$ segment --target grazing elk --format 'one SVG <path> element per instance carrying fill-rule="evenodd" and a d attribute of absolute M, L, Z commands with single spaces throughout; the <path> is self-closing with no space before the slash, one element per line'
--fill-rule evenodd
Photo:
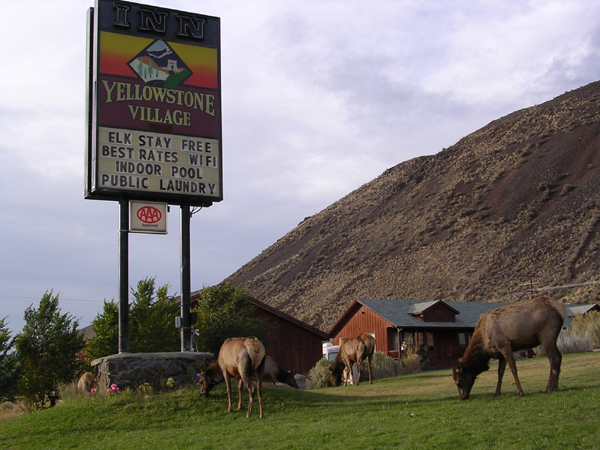
<path fill-rule="evenodd" d="M 372 384 L 372 378 L 371 363 L 373 354 L 375 347 L 375 338 L 369 334 L 362 334 L 362 335 L 347 339 L 340 344 L 339 352 L 334 361 L 331 370 L 331 379 L 334 386 L 339 386 L 342 382 L 344 371 L 346 367 L 351 375 L 354 362 L 357 364 L 358 372 L 358 376 L 353 378 L 353 385 L 358 386 L 360 379 L 360 374 L 365 357 L 368 361 L 369 384 Z"/>
<path fill-rule="evenodd" d="M 518 396 L 522 396 L 523 392 L 518 376 L 513 352 L 533 348 L 541 344 L 550 361 L 550 375 L 545 393 L 550 393 L 557 390 L 562 357 L 557 347 L 556 342 L 566 316 L 565 306 L 549 297 L 543 296 L 493 310 L 483 315 L 478 322 L 470 343 L 463 357 L 458 361 L 453 369 L 453 377 L 462 400 L 468 399 L 476 377 L 481 373 L 489 369 L 489 359 L 499 359 L 498 380 L 495 396 L 500 396 L 502 379 L 507 362 L 515 381 Z"/>
<path fill-rule="evenodd" d="M 252 381 L 254 377 L 257 381 L 257 388 L 260 412 L 260 418 L 264 418 L 262 400 L 262 382 L 265 363 L 265 349 L 263 345 L 257 338 L 251 337 L 245 338 L 228 338 L 223 344 L 219 352 L 217 360 L 210 365 L 206 370 L 202 369 L 199 374 L 200 394 L 207 397 L 211 389 L 219 383 L 225 381 L 228 395 L 228 411 L 232 412 L 231 385 L 231 378 L 233 377 L 239 380 L 238 385 L 239 400 L 238 405 L 238 411 L 242 406 L 242 385 L 246 386 L 250 394 L 249 405 L 246 417 L 251 417 L 255 391 L 255 387 Z"/>
<path fill-rule="evenodd" d="M 289 386 L 294 388 L 299 389 L 299 387 L 294 376 L 290 371 L 286 371 L 279 366 L 275 359 L 269 356 L 265 356 L 265 366 L 263 376 L 263 381 L 268 382 L 275 384 L 277 382 L 283 383 Z"/>

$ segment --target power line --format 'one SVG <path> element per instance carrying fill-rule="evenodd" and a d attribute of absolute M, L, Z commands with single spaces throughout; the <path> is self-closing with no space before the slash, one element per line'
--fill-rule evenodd
<path fill-rule="evenodd" d="M 38 297 L 30 297 L 10 296 L 6 296 L 0 295 L 0 301 L 4 300 L 6 301 L 10 299 L 15 300 L 29 300 L 38 301 L 42 298 Z M 102 302 L 107 299 L 100 300 L 84 299 L 66 299 L 59 296 L 59 302 L 74 302 L 95 303 Z"/>

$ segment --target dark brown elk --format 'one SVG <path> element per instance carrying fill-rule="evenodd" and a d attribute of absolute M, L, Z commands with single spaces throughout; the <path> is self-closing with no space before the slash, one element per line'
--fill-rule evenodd
<path fill-rule="evenodd" d="M 499 359 L 498 380 L 495 396 L 500 396 L 502 380 L 507 362 L 515 381 L 518 396 L 522 396 L 523 392 L 518 376 L 513 352 L 536 347 L 541 344 L 550 361 L 550 375 L 545 393 L 550 393 L 558 389 L 558 385 L 562 356 L 557 347 L 556 342 L 566 316 L 565 306 L 549 297 L 543 296 L 493 310 L 483 315 L 478 322 L 470 343 L 463 357 L 458 361 L 453 369 L 453 377 L 462 400 L 468 399 L 476 377 L 481 373 L 489 369 L 489 359 Z"/>
<path fill-rule="evenodd" d="M 331 379 L 334 386 L 339 386 L 342 382 L 345 367 L 352 373 L 353 364 L 356 363 L 358 370 L 358 376 L 353 378 L 353 383 L 356 387 L 359 384 L 363 361 L 367 358 L 368 362 L 369 383 L 372 384 L 372 373 L 371 366 L 372 358 L 375 347 L 375 338 L 369 334 L 362 334 L 362 335 L 350 338 L 340 343 L 340 349 L 338 354 L 334 360 L 331 370 Z"/>
<path fill-rule="evenodd" d="M 282 383 L 294 388 L 299 389 L 299 387 L 294 376 L 290 371 L 286 371 L 279 366 L 275 359 L 269 356 L 265 356 L 265 366 L 263 376 L 263 381 L 268 382 L 275 384 L 277 382 Z"/>
<path fill-rule="evenodd" d="M 264 418 L 262 400 L 262 383 L 265 364 L 265 349 L 263 345 L 257 338 L 248 337 L 246 338 L 229 338 L 223 344 L 219 352 L 218 358 L 205 370 L 200 370 L 200 394 L 206 397 L 214 386 L 225 381 L 228 395 L 228 411 L 232 412 L 231 377 L 238 379 L 238 392 L 239 396 L 238 411 L 242 409 L 242 385 L 246 386 L 250 394 L 249 405 L 246 417 L 251 417 L 255 392 L 257 390 L 260 410 L 260 418 Z M 253 383 L 255 377 L 257 385 L 256 390 Z"/>

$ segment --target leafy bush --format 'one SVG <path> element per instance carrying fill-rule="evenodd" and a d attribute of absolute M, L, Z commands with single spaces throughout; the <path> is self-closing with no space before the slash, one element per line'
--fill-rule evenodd
<path fill-rule="evenodd" d="M 580 335 L 572 329 L 564 329 L 559 335 L 557 339 L 557 346 L 561 354 L 568 354 L 590 352 L 594 347 L 594 341 L 588 334 Z M 536 356 L 546 356 L 546 353 L 541 345 L 534 350 Z"/>
<path fill-rule="evenodd" d="M 397 361 L 381 352 L 375 352 L 372 359 L 372 373 L 373 379 L 389 378 L 398 376 L 402 373 L 403 365 L 401 361 Z M 366 372 L 366 368 L 364 371 Z M 368 377 L 368 371 L 367 374 Z"/>
<path fill-rule="evenodd" d="M 572 329 L 575 334 L 582 337 L 584 336 L 588 336 L 594 341 L 594 348 L 600 348 L 600 312 L 596 311 L 590 311 L 584 315 L 582 314 L 576 314 L 572 320 Z"/>
<path fill-rule="evenodd" d="M 568 329 L 563 331 L 558 335 L 557 344 L 559 350 L 562 354 L 581 353 L 588 352 L 592 350 L 594 343 L 594 341 L 590 335 L 579 335 L 573 331 Z"/>
<path fill-rule="evenodd" d="M 332 366 L 332 362 L 328 361 L 329 360 L 322 358 L 317 363 L 309 372 L 306 385 L 308 389 L 316 389 L 331 386 L 330 375 L 330 370 Z"/>
<path fill-rule="evenodd" d="M 402 355 L 402 374 L 412 374 L 417 372 L 421 369 L 422 365 L 422 358 L 418 351 L 417 347 L 409 345 Z"/>

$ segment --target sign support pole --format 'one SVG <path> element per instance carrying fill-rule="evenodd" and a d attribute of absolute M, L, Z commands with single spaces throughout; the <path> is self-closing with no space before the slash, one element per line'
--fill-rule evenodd
<path fill-rule="evenodd" d="M 128 293 L 129 288 L 128 273 L 128 244 L 129 222 L 129 206 L 128 201 L 125 197 L 120 197 L 119 202 L 120 211 L 119 212 L 119 220 L 120 224 L 119 229 L 119 298 L 118 321 L 118 353 L 129 353 L 129 333 L 128 318 L 129 314 Z"/>
<path fill-rule="evenodd" d="M 180 221 L 181 231 L 181 316 L 182 320 L 181 337 L 181 352 L 192 351 L 191 344 L 191 314 L 190 310 L 191 298 L 190 236 L 190 208 L 189 204 L 181 204 L 181 217 Z"/>

